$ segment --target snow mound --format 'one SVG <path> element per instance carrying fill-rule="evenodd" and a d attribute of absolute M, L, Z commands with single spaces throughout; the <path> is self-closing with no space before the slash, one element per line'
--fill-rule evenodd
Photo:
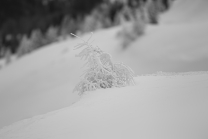
<path fill-rule="evenodd" d="M 208 127 L 208 113 L 207 109 L 208 103 L 208 96 L 207 91 L 208 77 L 208 73 L 199 73 L 197 74 L 190 74 L 187 76 L 142 76 L 135 78 L 137 85 L 130 87 L 107 89 L 99 90 L 91 92 L 87 92 L 78 102 L 66 108 L 62 109 L 43 115 L 36 116 L 32 118 L 23 120 L 6 127 L 0 130 L 0 138 L 5 139 L 13 138 L 18 139 L 35 139 L 39 138 L 50 139 L 64 138 L 81 139 L 128 139 L 126 138 L 135 139 L 141 138 L 144 139 L 174 139 L 178 138 L 189 139 L 195 139 L 197 138 L 204 139 L 208 138 L 208 134 L 206 130 Z"/>
<path fill-rule="evenodd" d="M 207 22 L 208 20 L 208 1 L 206 0 L 175 0 L 173 4 L 170 10 L 170 11 L 167 12 L 163 18 L 162 22 L 169 23 L 183 23 L 198 22 L 202 22 L 200 21 Z"/>
<path fill-rule="evenodd" d="M 20 59 L 1 69 L 0 74 L 0 128 L 15 122 L 17 123 L 4 128 L 0 132 L 0 138 L 6 139 L 11 137 L 16 139 L 33 138 L 63 138 L 67 137 L 72 138 L 134 138 L 185 138 L 189 139 L 194 138 L 208 138 L 205 129 L 208 129 L 207 116 L 206 110 L 207 104 L 207 72 L 200 73 L 195 71 L 208 70 L 207 60 L 208 62 L 208 23 L 207 0 L 177 0 L 170 11 L 161 16 L 161 24 L 153 26 L 148 26 L 143 36 L 131 44 L 126 50 L 122 50 L 120 41 L 116 36 L 121 27 L 117 27 L 99 31 L 94 34 L 95 44 L 99 46 L 102 50 L 112 55 L 115 61 L 122 62 L 132 68 L 137 75 L 154 73 L 158 71 L 166 71 L 146 76 L 139 76 L 136 80 L 138 86 L 115 89 L 109 89 L 92 92 L 85 96 L 78 102 L 69 108 L 68 106 L 80 99 L 78 95 L 71 92 L 75 86 L 79 81 L 84 62 L 75 57 L 75 52 L 71 48 L 77 44 L 78 40 L 69 40 L 53 44 L 37 51 Z M 82 37 L 89 38 L 88 33 Z M 52 112 L 50 114 L 40 115 L 48 112 Z M 194 71 L 194 73 L 186 73 L 188 71 Z M 178 72 L 186 72 L 179 74 L 175 74 Z"/>
<path fill-rule="evenodd" d="M 144 74 L 153 73 L 157 71 L 176 72 L 199 71 L 203 70 L 207 71 L 208 69 L 207 60 L 208 62 L 208 46 L 207 48 L 208 40 L 208 0 L 175 0 L 170 10 L 162 15 L 159 25 L 151 25 L 147 26 L 144 36 L 141 37 L 130 45 L 126 51 L 121 53 L 122 54 L 117 54 L 117 58 L 129 66 L 138 74 Z"/>
<path fill-rule="evenodd" d="M 76 93 L 72 93 L 74 88 L 80 79 L 80 75 L 82 74 L 84 62 L 75 56 L 78 52 L 73 51 L 73 47 L 80 41 L 76 39 L 70 39 L 65 41 L 52 44 L 36 51 L 21 58 L 13 62 L 0 70 L 0 112 L 1 110 L 0 119 L 0 128 L 1 128 L 14 122 L 37 115 L 42 114 L 62 108 L 66 107 L 77 101 L 81 97 Z M 112 52 L 114 48 L 105 46 L 113 46 L 117 44 L 117 41 L 115 41 L 115 35 L 117 28 L 111 28 L 113 29 L 103 30 L 94 34 L 95 44 L 100 46 L 104 51 L 108 52 Z M 84 39 L 90 36 L 87 34 L 82 36 Z M 105 39 L 103 39 L 103 35 L 106 35 Z"/>

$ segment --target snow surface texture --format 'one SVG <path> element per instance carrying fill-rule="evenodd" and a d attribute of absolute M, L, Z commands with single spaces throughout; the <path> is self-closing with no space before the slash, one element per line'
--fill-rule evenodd
<path fill-rule="evenodd" d="M 118 27 L 99 31 L 94 33 L 95 44 L 99 46 L 102 50 L 112 55 L 115 60 L 122 62 L 129 66 L 138 74 L 144 74 L 147 76 L 139 76 L 135 78 L 136 86 L 130 87 L 99 90 L 87 93 L 80 98 L 76 93 L 72 93 L 73 89 L 80 79 L 84 62 L 75 57 L 76 52 L 71 49 L 79 42 L 76 39 L 54 44 L 37 51 L 18 60 L 0 70 L 0 139 L 35 139 L 39 138 L 48 139 L 61 139 L 65 138 L 80 139 L 100 139 L 104 138 L 115 139 L 137 138 L 150 139 L 180 139 L 207 139 L 208 135 L 207 131 L 208 127 L 208 90 L 207 86 L 208 82 L 208 72 L 170 73 L 166 72 L 176 72 L 199 71 L 208 70 L 207 60 L 208 62 L 208 21 L 207 0 L 177 0 L 170 11 L 161 16 L 161 23 L 157 26 L 148 26 L 145 35 L 133 43 L 125 51 L 120 47 L 120 43 L 116 36 L 121 27 Z M 157 71 L 168 71 L 155 74 Z M 82 37 L 86 38 L 90 35 L 87 34 Z"/>
<path fill-rule="evenodd" d="M 142 76 L 135 78 L 137 86 L 99 90 L 86 93 L 78 102 L 69 107 L 48 113 L 48 114 L 36 116 L 32 118 L 23 120 L 4 128 L 0 132 L 0 139 L 6 139 L 12 138 L 19 139 L 63 139 L 67 138 L 78 139 L 138 139 L 148 139 L 207 139 L 208 135 L 208 110 L 207 112 L 208 100 L 207 88 L 208 80 L 208 72 L 206 73 L 173 76 Z"/>

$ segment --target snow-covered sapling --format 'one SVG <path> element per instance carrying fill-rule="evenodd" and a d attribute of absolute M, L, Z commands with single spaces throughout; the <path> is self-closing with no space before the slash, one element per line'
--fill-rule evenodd
<path fill-rule="evenodd" d="M 80 39 L 82 42 L 75 46 L 74 49 L 79 49 L 84 47 L 84 49 L 77 55 L 76 56 L 78 57 L 85 58 L 86 62 L 85 66 L 87 66 L 87 68 L 83 74 L 83 78 L 81 80 L 76 86 L 73 91 L 74 92 L 78 91 L 81 96 L 85 91 L 90 91 L 103 88 L 103 89 L 108 88 L 118 87 L 122 87 L 135 84 L 133 79 L 134 73 L 131 68 L 121 63 L 117 63 L 112 61 L 112 58 L 110 54 L 106 53 L 99 48 L 98 46 L 94 46 L 90 43 L 89 42 L 93 34 L 91 31 L 91 35 L 87 41 L 86 41 L 82 39 L 78 36 L 74 34 L 70 34 Z"/>

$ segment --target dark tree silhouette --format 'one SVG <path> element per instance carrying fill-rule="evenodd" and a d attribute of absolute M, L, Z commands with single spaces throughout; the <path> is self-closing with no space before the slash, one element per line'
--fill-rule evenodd
<path fill-rule="evenodd" d="M 49 27 L 54 26 L 60 28 L 66 16 L 71 18 L 69 19 L 75 20 L 75 23 L 82 21 L 86 15 L 90 14 L 91 11 L 103 3 L 107 3 L 108 7 L 107 16 L 104 16 L 110 19 L 111 23 L 113 23 L 118 12 L 122 10 L 124 4 L 118 0 L 111 2 L 111 0 L 0 0 L 0 55 L 2 50 L 9 49 L 13 53 L 15 53 L 17 49 L 22 36 L 25 35 L 30 36 L 33 30 L 40 30 L 43 34 L 47 31 Z M 139 4 L 139 2 L 148 0 L 127 0 L 127 3 L 130 8 L 136 8 Z M 164 3 L 165 7 L 169 7 L 168 2 L 172 0 L 152 0 L 155 1 L 160 1 Z"/>

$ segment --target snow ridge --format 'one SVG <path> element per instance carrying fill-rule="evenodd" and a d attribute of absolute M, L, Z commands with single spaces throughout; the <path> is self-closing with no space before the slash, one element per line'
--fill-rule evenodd
<path fill-rule="evenodd" d="M 207 75 L 208 73 L 208 71 L 197 71 L 183 72 L 167 72 L 159 71 L 153 74 L 144 74 L 139 76 L 184 76 L 199 75 Z M 137 77 L 139 77 L 138 75 Z"/>

